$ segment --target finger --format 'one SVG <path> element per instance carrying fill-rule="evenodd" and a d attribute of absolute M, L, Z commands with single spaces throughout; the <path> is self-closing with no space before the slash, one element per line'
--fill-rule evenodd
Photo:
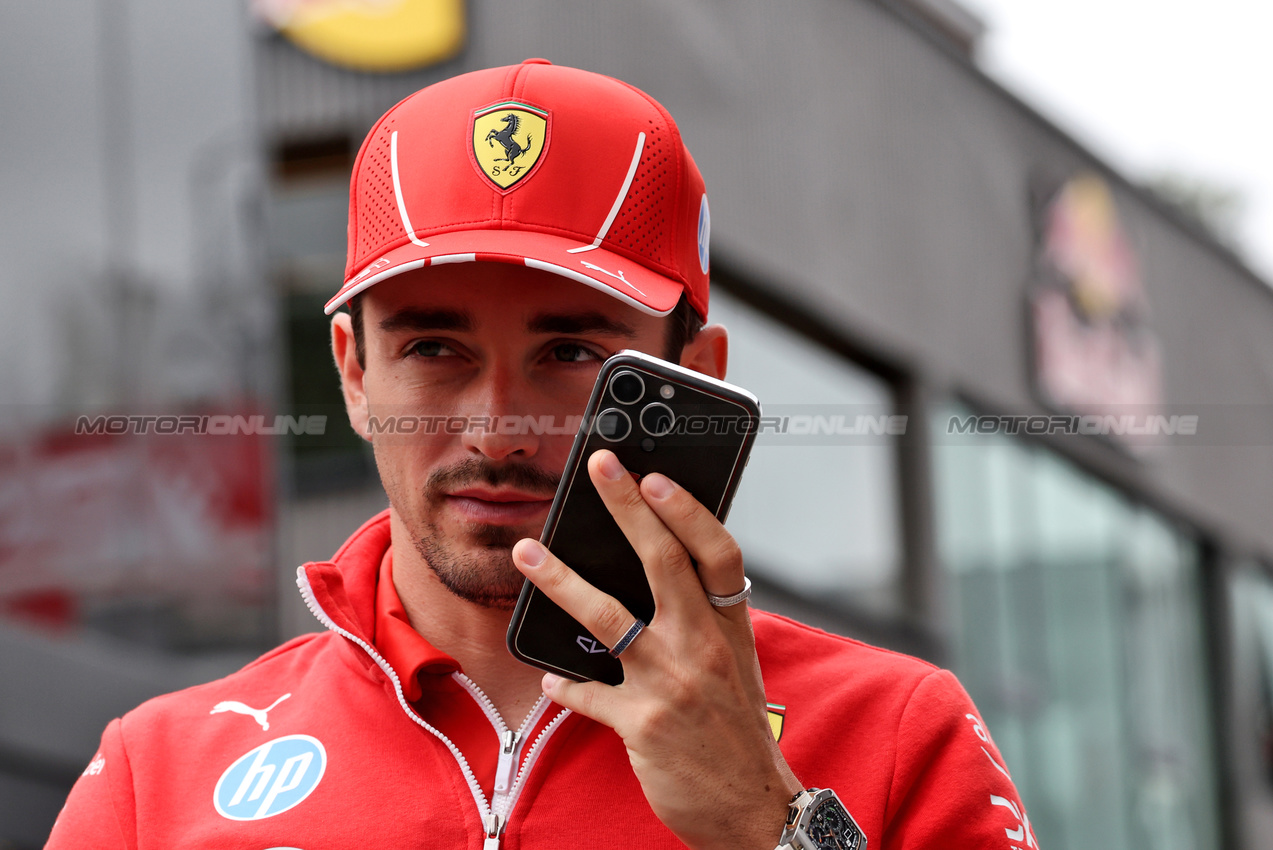
<path fill-rule="evenodd" d="M 736 541 L 715 516 L 686 490 L 662 474 L 652 473 L 643 479 L 639 488 L 644 500 L 659 519 L 684 546 L 698 565 L 698 577 L 706 593 L 717 596 L 731 596 L 743 590 L 745 582 L 742 555 Z M 746 604 L 739 603 L 719 611 L 746 610 Z"/>
<path fill-rule="evenodd" d="M 607 450 L 598 450 L 589 458 L 588 467 L 590 476 L 602 500 L 644 565 L 657 609 L 675 610 L 698 591 L 699 580 L 687 548 L 650 508 L 633 478 L 624 468 L 614 453 Z"/>
<path fill-rule="evenodd" d="M 617 710 L 613 687 L 597 682 L 577 682 L 546 672 L 541 683 L 543 693 L 551 700 L 561 706 L 612 728 L 622 719 L 622 714 Z"/>
<path fill-rule="evenodd" d="M 552 554 L 539 542 L 529 537 L 518 541 L 513 550 L 513 561 L 520 571 L 553 601 L 580 623 L 608 648 L 614 648 L 624 637 L 637 619 L 619 601 L 590 584 Z M 623 652 L 623 659 L 639 655 L 643 635 L 639 634 Z"/>

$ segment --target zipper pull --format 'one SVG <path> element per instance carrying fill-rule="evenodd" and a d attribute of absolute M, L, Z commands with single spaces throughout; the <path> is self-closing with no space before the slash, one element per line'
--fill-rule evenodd
<path fill-rule="evenodd" d="M 500 815 L 492 811 L 487 817 L 485 821 L 486 835 L 483 846 L 483 850 L 499 850 L 500 844 L 500 833 L 502 829 L 502 825 Z"/>
<path fill-rule="evenodd" d="M 506 795 L 510 790 L 516 767 L 515 751 L 518 739 L 517 733 L 511 730 L 503 732 L 501 737 L 502 745 L 498 760 L 494 788 L 495 795 Z"/>

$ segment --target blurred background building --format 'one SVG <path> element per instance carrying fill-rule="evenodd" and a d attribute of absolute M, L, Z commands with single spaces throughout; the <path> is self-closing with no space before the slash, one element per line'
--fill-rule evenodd
<path fill-rule="evenodd" d="M 175 4 L 149 0 L 64 0 L 6 5 L 0 16 L 0 292 L 7 303 L 0 418 L 0 848 L 39 847 L 107 721 L 152 695 L 225 674 L 279 640 L 317 627 L 293 590 L 295 565 L 325 557 L 384 502 L 369 453 L 343 420 L 321 306 L 342 280 L 348 173 L 361 138 L 385 108 L 424 85 L 463 71 L 539 56 L 623 78 L 653 94 L 677 119 L 712 194 L 713 317 L 732 328 L 731 379 L 754 390 L 783 430 L 762 437 L 730 520 L 758 587 L 757 604 L 952 667 L 973 695 L 1008 763 L 1045 849 L 1271 847 L 1273 839 L 1273 291 L 1193 218 L 1128 181 L 980 72 L 974 57 L 984 24 L 952 0 L 792 0 L 783 4 L 694 0 L 273 0 Z"/>

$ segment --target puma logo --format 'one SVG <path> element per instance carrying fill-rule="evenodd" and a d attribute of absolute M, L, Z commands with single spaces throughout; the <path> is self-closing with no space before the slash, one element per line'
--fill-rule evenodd
<path fill-rule="evenodd" d="M 258 722 L 264 731 L 268 731 L 270 727 L 267 717 L 268 712 L 272 710 L 280 703 L 292 695 L 288 693 L 280 697 L 273 703 L 265 709 L 254 709 L 238 701 L 223 701 L 216 704 L 209 714 L 229 712 L 250 716 Z"/>
<path fill-rule="evenodd" d="M 581 261 L 582 265 L 595 271 L 602 273 L 619 280 L 633 290 L 644 296 L 645 293 L 626 280 L 622 269 L 619 269 L 617 273 L 608 270 L 604 268 L 586 261 Z"/>

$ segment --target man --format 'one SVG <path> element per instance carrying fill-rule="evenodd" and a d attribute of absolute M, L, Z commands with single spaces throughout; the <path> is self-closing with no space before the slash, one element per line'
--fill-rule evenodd
<path fill-rule="evenodd" d="M 151 701 L 108 727 L 100 751 L 73 791 L 48 846 L 125 848 L 614 847 L 772 848 L 777 847 L 1034 847 L 1033 835 L 1007 770 L 967 697 L 949 672 L 748 609 L 741 553 L 726 529 L 674 482 L 655 474 L 636 482 L 608 451 L 588 458 L 588 477 L 646 565 L 658 613 L 644 629 L 621 604 L 587 584 L 537 542 L 573 435 L 496 423 L 581 413 L 602 359 L 625 347 L 664 355 L 711 376 L 725 375 L 726 331 L 707 324 L 709 210 L 701 178 L 666 110 L 638 90 L 605 77 L 532 59 L 521 65 L 466 74 L 420 91 L 391 109 L 369 133 L 353 170 L 346 282 L 333 301 L 332 344 L 351 423 L 372 445 L 391 508 L 356 532 L 331 562 L 299 570 L 300 592 L 327 632 L 295 639 L 228 678 Z M 626 680 L 619 687 L 567 681 L 521 664 L 506 651 L 503 635 L 525 576 L 620 656 Z M 461 422 L 461 428 L 386 428 L 390 422 Z M 785 706 L 785 723 L 771 722 L 766 703 Z"/>

